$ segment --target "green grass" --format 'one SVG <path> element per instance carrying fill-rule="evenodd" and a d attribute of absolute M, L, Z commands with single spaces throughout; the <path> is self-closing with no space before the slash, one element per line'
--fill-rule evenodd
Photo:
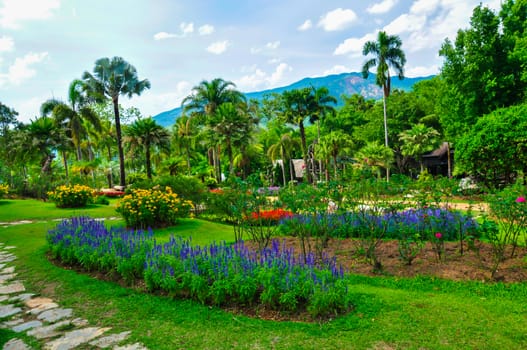
<path fill-rule="evenodd" d="M 463 283 L 426 278 L 403 279 L 390 277 L 374 277 L 354 276 L 350 278 L 350 290 L 357 306 L 354 312 L 323 324 L 266 321 L 229 313 L 219 309 L 184 300 L 177 300 L 164 296 L 145 294 L 130 288 L 124 288 L 115 283 L 97 280 L 86 275 L 54 266 L 46 258 L 45 233 L 56 224 L 51 219 L 65 216 L 62 211 L 43 203 L 47 210 L 35 208 L 30 214 L 37 220 L 46 221 L 0 228 L 0 242 L 15 246 L 17 269 L 29 290 L 54 298 L 64 307 L 73 307 L 75 316 L 87 318 L 92 325 L 112 327 L 115 332 L 133 330 L 130 341 L 140 341 L 151 349 L 396 349 L 516 349 L 527 348 L 527 284 L 505 285 L 473 282 Z M 232 232 L 230 227 L 199 220 L 188 219 L 173 228 L 156 231 L 156 236 L 163 240 L 173 233 L 192 236 L 196 243 L 202 244 L 216 240 L 232 240 Z M 88 215 L 106 217 L 115 215 L 110 208 L 87 208 Z M 22 210 L 19 217 L 3 212 L 6 204 L 0 205 L 0 221 L 6 221 L 6 216 L 16 219 L 28 219 Z"/>

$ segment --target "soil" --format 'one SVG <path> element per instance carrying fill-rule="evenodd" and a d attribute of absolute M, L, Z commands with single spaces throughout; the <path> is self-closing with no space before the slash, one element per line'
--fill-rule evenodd
<path fill-rule="evenodd" d="M 476 241 L 471 248 L 463 244 L 463 255 L 461 251 L 459 242 L 445 242 L 441 261 L 437 256 L 430 243 L 425 246 L 413 261 L 411 265 L 407 265 L 401 260 L 398 247 L 398 242 L 394 240 L 380 242 L 376 250 L 379 260 L 382 265 L 382 271 L 375 271 L 362 255 L 358 253 L 360 247 L 358 241 L 353 239 L 331 239 L 324 251 L 328 256 L 336 256 L 338 264 L 342 265 L 345 270 L 352 273 L 373 276 L 383 275 L 401 277 L 429 276 L 458 281 L 472 280 L 477 281 L 490 281 L 511 283 L 518 282 L 527 282 L 527 248 L 523 247 L 516 248 L 514 257 L 510 259 L 511 247 L 507 252 L 507 259 L 500 263 L 497 272 L 492 276 L 493 257 L 492 246 L 487 243 Z M 281 237 L 281 241 L 285 241 L 287 247 L 293 247 L 295 252 L 300 252 L 298 239 L 290 237 Z"/>

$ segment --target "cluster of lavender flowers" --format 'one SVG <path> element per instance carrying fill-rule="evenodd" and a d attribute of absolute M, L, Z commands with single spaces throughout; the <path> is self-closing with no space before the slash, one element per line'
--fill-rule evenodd
<path fill-rule="evenodd" d="M 310 215 L 298 214 L 281 220 L 282 230 L 285 234 L 294 232 L 287 232 L 302 226 L 304 230 L 310 229 L 312 235 L 316 237 L 321 229 L 330 232 L 331 236 L 343 238 L 354 237 L 364 237 L 377 229 L 385 232 L 384 237 L 398 239 L 402 231 L 407 235 L 420 234 L 423 238 L 428 233 L 441 232 L 444 240 L 455 240 L 462 236 L 480 237 L 478 224 L 472 216 L 442 208 L 423 208 L 421 209 L 411 209 L 380 214 L 366 210 L 362 211 L 355 211 L 337 214 L 320 213 L 316 215 Z"/>
<path fill-rule="evenodd" d="M 151 231 L 134 231 L 113 228 L 107 229 L 103 223 L 86 217 L 65 220 L 48 232 L 47 239 L 54 257 L 70 264 L 77 264 L 91 270 L 116 271 L 126 279 L 143 278 L 149 290 L 162 290 L 176 296 L 186 296 L 204 303 L 219 305 L 241 304 L 245 305 L 262 304 L 274 309 L 293 311 L 306 308 L 314 317 L 344 312 L 350 309 L 351 305 L 347 282 L 342 267 L 338 266 L 335 258 L 316 259 L 314 255 L 299 256 L 275 239 L 270 247 L 258 252 L 252 250 L 242 242 L 231 245 L 224 243 L 215 243 L 202 247 L 192 244 L 191 240 L 172 236 L 168 242 L 161 244 L 156 242 Z"/>

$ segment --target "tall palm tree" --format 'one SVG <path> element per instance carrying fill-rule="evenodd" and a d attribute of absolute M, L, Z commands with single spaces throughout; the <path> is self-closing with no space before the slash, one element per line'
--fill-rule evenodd
<path fill-rule="evenodd" d="M 212 120 L 220 106 L 225 103 L 231 103 L 235 105 L 246 100 L 245 96 L 240 92 L 235 89 L 235 84 L 229 81 L 226 81 L 220 78 L 216 78 L 209 82 L 204 80 L 198 85 L 193 87 L 191 94 L 182 101 L 183 113 L 191 113 L 191 116 L 198 118 L 202 124 L 207 124 L 208 120 Z M 219 143 L 213 149 L 213 161 L 215 169 L 215 174 L 217 181 L 221 181 L 221 167 L 219 163 Z"/>
<path fill-rule="evenodd" d="M 173 126 L 172 133 L 172 144 L 178 154 L 184 154 L 186 161 L 187 175 L 191 175 L 191 150 L 194 146 L 196 141 L 196 131 L 192 121 L 194 120 L 187 115 L 183 115 L 178 118 Z"/>
<path fill-rule="evenodd" d="M 362 73 L 365 80 L 369 75 L 369 70 L 376 66 L 376 84 L 382 88 L 383 92 L 384 131 L 385 135 L 385 146 L 389 148 L 388 137 L 387 114 L 386 103 L 390 94 L 391 84 L 390 67 L 394 69 L 399 79 L 404 79 L 404 66 L 406 62 L 405 54 L 401 48 L 402 42 L 398 35 L 388 35 L 383 31 L 379 31 L 378 36 L 376 41 L 369 41 L 364 44 L 362 53 L 365 56 L 372 54 L 374 56 L 366 61 L 362 68 Z M 387 169 L 387 180 L 389 180 L 389 169 Z"/>
<path fill-rule="evenodd" d="M 130 98 L 134 95 L 139 95 L 151 86 L 147 79 L 139 80 L 136 68 L 120 57 L 113 57 L 112 59 L 106 58 L 101 58 L 96 61 L 92 74 L 88 72 L 84 72 L 82 79 L 84 80 L 87 91 L 94 97 L 100 100 L 111 99 L 114 111 L 116 135 L 119 155 L 120 175 L 120 185 L 124 187 L 126 185 L 124 155 L 122 144 L 122 135 L 119 111 L 119 97 L 123 95 Z"/>
<path fill-rule="evenodd" d="M 92 102 L 86 94 L 83 81 L 76 79 L 69 85 L 67 103 L 54 99 L 50 99 L 44 102 L 41 106 L 41 114 L 45 116 L 53 116 L 57 125 L 66 129 L 70 135 L 76 149 L 76 154 L 77 160 L 82 160 L 81 143 L 83 138 L 87 133 L 87 122 L 97 131 L 101 131 L 101 122 L 96 112 L 91 108 L 90 103 Z"/>
<path fill-rule="evenodd" d="M 292 137 L 291 133 L 286 133 L 281 136 L 279 141 L 268 148 L 267 154 L 272 161 L 279 159 L 283 160 L 281 166 L 284 185 L 287 183 L 285 171 L 285 165 L 289 163 L 290 175 L 290 181 L 294 180 L 293 172 L 293 168 L 290 163 L 294 149 L 299 146 L 298 140 Z"/>
<path fill-rule="evenodd" d="M 24 135 L 23 141 L 25 146 L 25 151 L 33 155 L 40 160 L 41 173 L 51 174 L 52 168 L 52 162 L 55 155 L 55 151 L 68 140 L 63 131 L 57 127 L 52 119 L 48 117 L 41 117 L 33 121 L 23 129 Z"/>
<path fill-rule="evenodd" d="M 158 124 L 151 118 L 147 118 L 143 119 L 139 119 L 128 126 L 125 130 L 125 139 L 130 146 L 132 153 L 134 148 L 141 146 L 143 147 L 145 154 L 145 166 L 148 179 L 152 179 L 151 151 L 152 147 L 157 147 L 160 149 L 168 152 L 170 147 L 170 134 L 165 128 Z"/>
<path fill-rule="evenodd" d="M 302 154 L 307 173 L 307 177 L 309 184 L 313 181 L 311 172 L 308 171 L 308 151 L 305 130 L 304 122 L 309 116 L 313 115 L 313 111 L 315 110 L 314 97 L 311 88 L 306 88 L 302 89 L 297 89 L 285 91 L 277 97 L 281 100 L 278 113 L 280 118 L 287 123 L 297 126 L 299 130 L 301 141 Z"/>
<path fill-rule="evenodd" d="M 440 139 L 439 140 L 440 133 L 431 127 L 427 127 L 423 124 L 416 124 L 411 129 L 404 131 L 399 134 L 399 139 L 403 142 L 402 149 L 402 155 L 408 156 L 417 157 L 419 162 L 421 172 L 425 171 L 422 156 L 427 152 L 432 151 L 435 147 L 439 145 Z"/>

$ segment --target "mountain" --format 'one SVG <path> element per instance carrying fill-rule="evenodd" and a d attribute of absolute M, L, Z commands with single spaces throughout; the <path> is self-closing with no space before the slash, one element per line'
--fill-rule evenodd
<path fill-rule="evenodd" d="M 256 92 L 245 93 L 246 97 L 250 99 L 262 100 L 266 94 L 279 93 L 287 90 L 298 89 L 312 86 L 316 88 L 324 86 L 328 88 L 331 95 L 338 99 L 338 105 L 342 105 L 343 102 L 341 98 L 342 95 L 348 95 L 359 94 L 370 99 L 378 99 L 382 98 L 382 89 L 375 84 L 375 74 L 370 74 L 367 80 L 363 78 L 361 73 L 351 72 L 353 73 L 345 73 L 314 78 L 306 78 L 287 86 Z M 181 115 L 181 106 L 161 113 L 153 117 L 156 122 L 163 126 L 168 127 L 174 124 L 176 119 Z M 433 76 L 411 78 L 407 78 L 400 80 L 396 78 L 392 79 L 392 89 L 399 89 L 409 91 L 415 83 L 424 80 L 431 79 Z"/>

